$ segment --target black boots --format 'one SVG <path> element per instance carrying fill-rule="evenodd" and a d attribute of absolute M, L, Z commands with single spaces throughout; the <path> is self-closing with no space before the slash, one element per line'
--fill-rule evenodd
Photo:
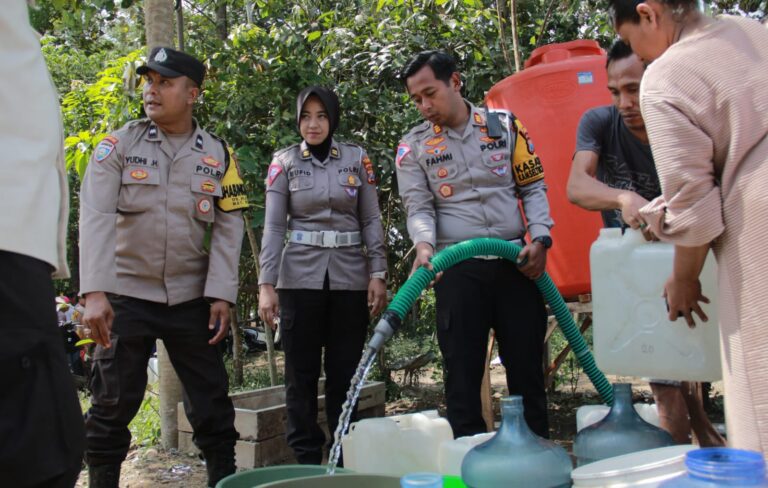
<path fill-rule="evenodd" d="M 120 464 L 106 464 L 102 465 L 91 465 L 88 467 L 89 479 L 89 488 L 119 488 L 120 470 Z"/>
<path fill-rule="evenodd" d="M 222 479 L 232 474 L 236 471 L 234 449 L 234 445 L 227 443 L 218 446 L 214 448 L 207 449 L 203 452 L 205 460 L 208 477 L 208 487 L 213 488 Z"/>

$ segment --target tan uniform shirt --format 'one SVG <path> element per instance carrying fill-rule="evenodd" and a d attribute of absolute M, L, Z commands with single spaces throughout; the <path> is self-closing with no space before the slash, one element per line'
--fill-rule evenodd
<path fill-rule="evenodd" d="M 531 238 L 548 236 L 552 225 L 544 180 L 544 170 L 524 127 L 519 121 L 505 115 L 500 116 L 505 135 L 499 139 L 492 139 L 488 135 L 485 110 L 468 103 L 471 111 L 469 121 L 463 134 L 426 122 L 412 129 L 403 139 L 397 149 L 396 166 L 400 194 L 408 214 L 407 225 L 413 243 L 426 242 L 439 249 L 460 241 L 482 237 L 491 237 L 509 240 L 523 237 L 527 230 L 518 204 L 521 199 Z"/>
<path fill-rule="evenodd" d="M 370 272 L 386 271 L 386 259 L 383 232 L 372 163 L 363 149 L 359 146 L 333 141 L 327 160 L 320 162 L 312 156 L 305 142 L 284 149 L 276 153 L 269 168 L 266 185 L 266 217 L 260 258 L 261 272 L 259 283 L 276 284 L 279 289 L 322 289 L 327 270 L 331 290 L 367 290 Z M 325 248 L 290 242 L 285 246 L 286 230 L 360 232 L 364 246 Z"/>
<path fill-rule="evenodd" d="M 238 285 L 238 266 L 244 229 L 241 211 L 247 204 L 235 159 L 222 142 L 199 127 L 175 154 L 163 132 L 147 118 L 131 122 L 102 141 L 94 152 L 81 187 L 80 246 L 81 293 L 102 291 L 173 305 L 205 296 L 235 303 Z M 206 235 L 210 230 L 210 252 L 206 251 Z"/>

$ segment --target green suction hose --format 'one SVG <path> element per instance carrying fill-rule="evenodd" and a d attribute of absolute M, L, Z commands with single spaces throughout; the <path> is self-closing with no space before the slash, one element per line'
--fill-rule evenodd
<path fill-rule="evenodd" d="M 522 248 L 508 241 L 492 238 L 478 238 L 455 244 L 435 254 L 432 260 L 433 270 L 419 268 L 403 285 L 395 296 L 374 330 L 374 335 L 367 346 L 376 352 L 393 335 L 420 294 L 434 279 L 436 274 L 447 269 L 460 262 L 478 255 L 494 255 L 515 262 Z M 545 273 L 534 282 L 554 313 L 561 331 L 568 341 L 581 366 L 607 405 L 613 404 L 613 394 L 612 387 L 604 375 L 598 368 L 590 351 L 562 297 L 549 276 Z"/>

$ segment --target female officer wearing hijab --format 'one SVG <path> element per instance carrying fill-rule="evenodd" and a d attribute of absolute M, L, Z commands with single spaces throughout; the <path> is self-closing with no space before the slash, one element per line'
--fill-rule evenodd
<path fill-rule="evenodd" d="M 332 136 L 339 124 L 339 101 L 334 91 L 318 86 L 311 86 L 301 91 L 297 99 L 297 126 L 304 141 L 275 153 L 266 178 L 266 214 L 260 259 L 261 271 L 260 280 L 259 315 L 264 322 L 273 326 L 279 312 L 284 353 L 287 414 L 287 440 L 301 464 L 318 464 L 322 462 L 325 436 L 317 423 L 317 400 L 322 352 L 324 348 L 326 413 L 331 437 L 335 431 L 349 384 L 361 356 L 370 315 L 375 316 L 383 309 L 386 299 L 386 262 L 383 232 L 372 163 L 361 147 L 336 141 Z"/>

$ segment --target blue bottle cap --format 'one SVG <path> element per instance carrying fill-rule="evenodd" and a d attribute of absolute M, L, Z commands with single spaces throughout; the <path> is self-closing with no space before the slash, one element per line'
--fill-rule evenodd
<path fill-rule="evenodd" d="M 762 454 L 757 452 L 731 448 L 702 448 L 686 453 L 686 466 L 691 477 L 711 481 L 739 481 L 765 480 L 765 464 Z"/>
<path fill-rule="evenodd" d="M 442 475 L 435 473 L 411 473 L 402 477 L 400 481 L 401 488 L 442 488 L 443 484 Z"/>

